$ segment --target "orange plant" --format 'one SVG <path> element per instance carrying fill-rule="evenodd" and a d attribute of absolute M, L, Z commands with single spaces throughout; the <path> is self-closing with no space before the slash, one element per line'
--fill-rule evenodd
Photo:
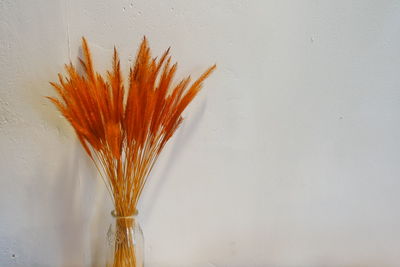
<path fill-rule="evenodd" d="M 159 59 L 152 58 L 146 37 L 141 43 L 135 62 L 129 72 L 129 83 L 125 86 L 120 66 L 119 56 L 115 47 L 113 55 L 112 68 L 104 77 L 95 71 L 90 51 L 86 40 L 82 37 L 82 44 L 84 59 L 79 59 L 85 73 L 81 75 L 71 63 L 65 66 L 67 75 L 58 74 L 58 83 L 51 82 L 59 97 L 48 97 L 56 106 L 73 127 L 81 144 L 100 172 L 109 191 L 118 216 L 130 216 L 134 214 L 141 194 L 147 179 L 160 153 L 167 142 L 172 136 L 183 120 L 182 113 L 200 90 L 203 82 L 216 69 L 215 65 L 209 68 L 196 80 L 192 84 L 190 75 L 174 85 L 173 80 L 178 64 L 172 64 L 168 49 Z M 126 255 L 121 257 L 129 256 L 132 251 L 126 251 Z M 123 249 L 117 252 L 121 255 Z"/>

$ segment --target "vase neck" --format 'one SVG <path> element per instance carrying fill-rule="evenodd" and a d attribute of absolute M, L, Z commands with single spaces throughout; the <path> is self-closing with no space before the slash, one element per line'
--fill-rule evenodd
<path fill-rule="evenodd" d="M 122 215 L 116 214 L 118 213 L 114 210 L 112 210 L 111 213 L 112 217 L 116 219 L 133 219 L 138 215 L 138 211 L 136 209 L 132 215 Z"/>

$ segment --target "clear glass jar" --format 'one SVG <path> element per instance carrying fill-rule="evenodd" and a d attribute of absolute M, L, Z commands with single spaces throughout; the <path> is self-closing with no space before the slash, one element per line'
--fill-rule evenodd
<path fill-rule="evenodd" d="M 114 210 L 111 213 L 113 220 L 107 232 L 107 241 L 108 245 L 107 254 L 106 266 L 113 267 L 144 267 L 144 242 L 143 233 L 137 219 L 137 211 L 131 216 L 118 216 Z"/>

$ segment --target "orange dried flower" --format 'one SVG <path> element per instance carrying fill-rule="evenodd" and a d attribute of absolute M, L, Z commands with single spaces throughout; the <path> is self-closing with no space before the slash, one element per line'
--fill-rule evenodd
<path fill-rule="evenodd" d="M 203 82 L 215 69 L 215 65 L 206 70 L 196 81 L 190 84 L 190 77 L 181 80 L 177 85 L 173 85 L 173 80 L 177 67 L 176 63 L 172 65 L 168 49 L 159 59 L 151 57 L 151 52 L 145 37 L 141 44 L 134 65 L 130 68 L 128 85 L 124 86 L 117 50 L 114 48 L 112 67 L 105 77 L 95 71 L 90 51 L 86 40 L 82 37 L 82 44 L 84 59 L 79 59 L 85 73 L 81 76 L 72 64 L 65 65 L 67 76 L 59 75 L 59 83 L 50 83 L 58 94 L 58 98 L 48 97 L 70 123 L 75 130 L 78 138 L 86 152 L 96 165 L 101 164 L 99 170 L 103 177 L 114 202 L 116 213 L 120 216 L 130 216 L 135 212 L 138 201 L 149 174 L 157 158 L 165 145 L 182 122 L 182 113 L 200 90 Z"/>

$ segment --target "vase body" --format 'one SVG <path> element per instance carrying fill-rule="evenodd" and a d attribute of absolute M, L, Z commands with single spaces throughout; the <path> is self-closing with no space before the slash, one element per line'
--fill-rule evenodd
<path fill-rule="evenodd" d="M 107 254 L 106 267 L 144 267 L 144 242 L 143 233 L 137 219 L 137 212 L 131 216 L 119 216 L 113 211 L 111 212 L 112 220 L 107 233 Z"/>

